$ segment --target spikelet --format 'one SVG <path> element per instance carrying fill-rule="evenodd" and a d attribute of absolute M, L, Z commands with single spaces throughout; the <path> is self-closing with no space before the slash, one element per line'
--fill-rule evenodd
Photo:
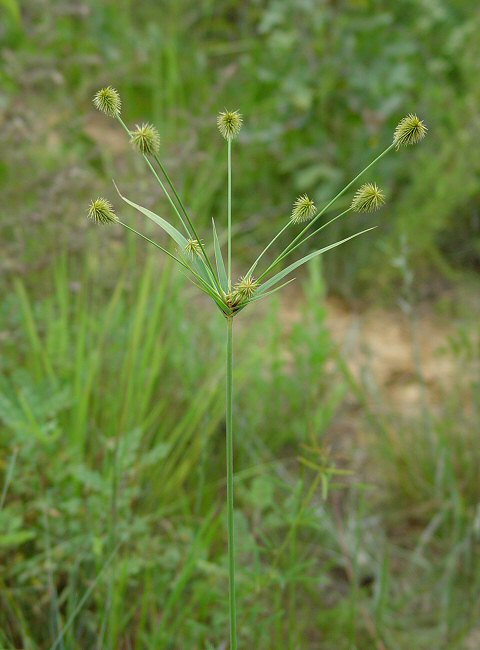
<path fill-rule="evenodd" d="M 400 121 L 396 128 L 395 128 L 393 141 L 397 150 L 402 146 L 417 144 L 419 142 L 424 138 L 428 130 L 423 121 L 418 118 L 416 114 L 410 113 Z"/>
<path fill-rule="evenodd" d="M 200 242 L 196 239 L 189 239 L 185 247 L 186 252 L 192 257 L 199 255 L 201 251 L 201 247 Z"/>
<path fill-rule="evenodd" d="M 104 198 L 100 197 L 91 201 L 87 215 L 87 218 L 97 224 L 104 225 L 118 222 L 118 219 L 114 211 L 111 202 Z"/>
<path fill-rule="evenodd" d="M 236 284 L 234 288 L 235 290 L 235 294 L 240 297 L 241 300 L 250 300 L 253 296 L 258 288 L 259 284 L 252 276 L 246 276 L 242 277 Z"/>
<path fill-rule="evenodd" d="M 141 153 L 145 155 L 152 155 L 157 153 L 160 147 L 160 136 L 157 129 L 152 125 L 148 123 L 143 123 L 141 126 L 137 125 L 135 130 L 130 133 L 131 138 L 130 141 L 135 148 Z"/>
<path fill-rule="evenodd" d="M 119 93 L 115 88 L 109 86 L 99 90 L 93 97 L 93 103 L 98 110 L 112 117 L 119 117 L 121 113 L 121 99 Z"/>
<path fill-rule="evenodd" d="M 317 211 L 313 201 L 305 194 L 300 196 L 295 200 L 290 218 L 292 223 L 300 223 L 308 221 L 314 216 Z"/>
<path fill-rule="evenodd" d="M 365 183 L 357 190 L 351 203 L 351 208 L 356 212 L 371 212 L 379 209 L 385 202 L 385 198 L 383 193 L 375 183 Z"/>
<path fill-rule="evenodd" d="M 241 129 L 243 123 L 243 119 L 241 115 L 238 111 L 229 111 L 225 110 L 224 112 L 220 112 L 217 118 L 217 126 L 222 136 L 227 140 L 232 140 L 237 136 Z"/>

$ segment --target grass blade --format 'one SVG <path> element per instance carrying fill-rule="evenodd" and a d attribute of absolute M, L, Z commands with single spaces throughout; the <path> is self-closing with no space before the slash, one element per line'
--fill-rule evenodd
<path fill-rule="evenodd" d="M 225 266 L 219 242 L 216 228 L 215 223 L 212 217 L 213 236 L 215 257 L 216 263 L 218 276 L 221 287 L 225 292 L 228 291 L 228 280 Z"/>
<path fill-rule="evenodd" d="M 146 216 L 163 229 L 177 244 L 182 252 L 185 251 L 188 240 L 170 223 L 155 213 L 148 209 L 131 201 L 122 195 L 114 181 L 115 187 L 120 197 L 129 205 Z M 194 263 L 198 275 L 200 275 L 205 282 L 215 290 L 216 288 L 216 282 L 213 275 L 206 265 L 202 258 L 197 257 Z"/>
<path fill-rule="evenodd" d="M 359 232 L 344 239 L 313 252 L 290 265 L 265 282 L 259 289 L 257 293 L 257 296 L 264 293 L 269 289 L 276 285 L 280 281 L 291 272 L 298 268 L 315 257 L 324 253 L 358 236 L 376 228 L 375 226 Z"/>
<path fill-rule="evenodd" d="M 131 201 L 122 195 L 114 181 L 115 187 L 120 197 L 129 205 L 146 216 L 162 228 L 180 247 L 183 252 L 187 244 L 187 239 L 170 223 L 155 213 Z"/>

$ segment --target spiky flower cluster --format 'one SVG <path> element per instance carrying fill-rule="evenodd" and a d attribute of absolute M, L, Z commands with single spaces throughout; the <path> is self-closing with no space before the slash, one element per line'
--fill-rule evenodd
<path fill-rule="evenodd" d="M 292 211 L 291 216 L 291 221 L 294 223 L 300 223 L 308 221 L 314 216 L 317 211 L 313 201 L 309 198 L 307 194 L 305 194 L 298 197 L 294 202 Z"/>
<path fill-rule="evenodd" d="M 200 242 L 196 239 L 188 239 L 187 243 L 185 247 L 186 252 L 192 257 L 201 253 L 201 247 Z"/>
<path fill-rule="evenodd" d="M 416 114 L 410 113 L 400 121 L 396 128 L 395 128 L 393 141 L 397 150 L 402 146 L 417 144 L 419 142 L 425 137 L 428 129 L 422 120 L 420 120 Z"/>
<path fill-rule="evenodd" d="M 152 160 L 146 159 L 149 166 L 161 185 L 183 226 L 187 228 L 180 211 L 182 211 L 189 225 L 187 240 L 171 225 L 150 211 L 135 204 L 119 194 L 124 201 L 155 221 L 181 246 L 171 256 L 192 274 L 194 283 L 203 291 L 211 296 L 226 316 L 230 317 L 242 309 L 253 299 L 259 299 L 271 293 L 267 288 L 277 285 L 288 272 L 312 258 L 310 254 L 271 277 L 263 285 L 259 284 L 276 265 L 314 235 L 350 210 L 357 212 L 372 212 L 379 209 L 385 202 L 384 192 L 374 183 L 365 183 L 358 188 L 348 208 L 305 237 L 306 232 L 334 202 L 350 188 L 353 182 L 346 185 L 340 193 L 319 212 L 311 198 L 306 194 L 299 195 L 294 202 L 289 220 L 260 254 L 245 276 L 241 277 L 235 285 L 231 286 L 231 142 L 240 132 L 244 120 L 239 112 L 226 110 L 218 114 L 217 123 L 220 133 L 228 142 L 228 273 L 228 277 L 214 225 L 214 243 L 217 272 L 214 268 L 173 184 L 157 155 L 160 147 L 160 136 L 156 128 L 150 123 L 142 123 L 130 131 L 121 118 L 121 99 L 116 89 L 109 86 L 98 91 L 93 98 L 94 105 L 101 111 L 116 118 L 129 135 L 131 144 L 145 156 L 153 156 Z M 358 178 L 391 149 L 420 142 L 427 134 L 427 126 L 415 114 L 410 113 L 399 122 L 394 132 L 393 142 L 371 163 L 355 177 Z M 260 282 L 252 277 L 260 259 L 289 225 L 309 222 L 264 272 L 259 275 Z M 97 224 L 120 223 L 130 230 L 134 229 L 119 221 L 110 202 L 101 197 L 91 202 L 88 211 L 88 218 Z M 177 201 L 173 199 L 154 169 L 154 163 L 159 166 Z M 331 248 L 347 241 L 350 237 L 326 248 Z M 319 249 L 314 255 L 323 253 L 325 249 Z"/>
<path fill-rule="evenodd" d="M 112 117 L 119 117 L 121 112 L 121 99 L 119 93 L 115 88 L 109 86 L 99 90 L 94 96 L 93 103 L 98 110 Z"/>
<path fill-rule="evenodd" d="M 371 212 L 379 209 L 385 202 L 385 198 L 383 193 L 375 183 L 365 183 L 357 190 L 351 203 L 351 208 L 356 212 Z"/>
<path fill-rule="evenodd" d="M 148 123 L 144 123 L 140 126 L 136 124 L 136 129 L 130 133 L 130 141 L 135 148 L 141 153 L 145 155 L 152 155 L 157 153 L 160 147 L 160 136 L 156 128 L 152 125 Z"/>
<path fill-rule="evenodd" d="M 90 220 L 97 224 L 103 225 L 118 222 L 118 219 L 114 211 L 111 202 L 104 198 L 100 197 L 91 201 L 87 215 Z"/>
<path fill-rule="evenodd" d="M 229 111 L 225 110 L 224 112 L 220 112 L 217 118 L 217 126 L 222 136 L 227 140 L 232 140 L 237 136 L 241 129 L 243 123 L 243 119 L 241 115 L 238 111 Z"/>
<path fill-rule="evenodd" d="M 234 288 L 237 295 L 243 300 L 250 300 L 253 296 L 257 289 L 259 284 L 252 276 L 248 275 L 242 277 L 236 284 Z"/>

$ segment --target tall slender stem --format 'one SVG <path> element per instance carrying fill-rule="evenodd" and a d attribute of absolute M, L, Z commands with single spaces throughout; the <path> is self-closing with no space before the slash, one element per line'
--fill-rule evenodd
<path fill-rule="evenodd" d="M 149 167 L 181 222 L 184 228 L 188 238 L 194 237 L 198 242 L 207 266 L 211 274 L 212 279 L 216 285 L 218 290 L 221 290 L 220 284 L 207 254 L 201 238 L 199 237 L 182 201 L 176 190 L 170 177 L 157 155 L 152 155 L 159 166 L 169 185 L 188 223 L 189 228 L 185 223 L 178 209 L 162 181 L 159 177 L 146 154 L 142 154 Z M 131 132 L 120 116 L 116 116 L 118 121 L 129 136 L 131 136 Z"/>
<path fill-rule="evenodd" d="M 316 235 L 321 231 L 341 217 L 343 216 L 352 210 L 351 206 L 325 223 L 313 232 L 306 236 L 303 240 L 299 242 L 294 246 L 286 252 L 277 257 L 275 264 L 278 264 L 300 246 L 304 244 L 307 240 Z M 257 281 L 261 281 L 268 272 L 272 267 L 268 267 L 270 268 L 265 271 L 259 276 Z"/>
<path fill-rule="evenodd" d="M 228 261 L 227 265 L 228 269 L 227 273 L 228 279 L 228 288 L 231 292 L 231 272 L 232 242 L 231 244 L 232 236 L 232 176 L 231 153 L 231 139 L 227 139 L 227 147 L 228 155 L 227 153 L 228 181 L 227 208 L 228 212 Z"/>
<path fill-rule="evenodd" d="M 262 277 L 266 275 L 277 263 L 287 255 L 303 236 L 326 211 L 330 208 L 332 204 L 346 192 L 361 176 L 381 159 L 391 150 L 397 145 L 393 142 L 362 170 L 328 202 L 290 243 L 270 265 L 263 273 Z"/>
<path fill-rule="evenodd" d="M 189 225 L 194 236 L 198 242 L 207 265 L 218 288 L 221 289 L 214 270 L 206 251 L 202 240 L 199 236 L 192 221 L 191 220 L 181 198 L 177 192 L 175 187 L 165 167 L 157 155 L 153 155 L 154 158 L 166 179 Z"/>
<path fill-rule="evenodd" d="M 227 516 L 228 538 L 229 578 L 229 601 L 230 623 L 230 650 L 237 650 L 236 611 L 235 576 L 235 549 L 234 526 L 234 493 L 233 470 L 233 361 L 233 318 L 228 316 L 227 321 L 226 364 L 226 459 L 227 481 Z"/>
<path fill-rule="evenodd" d="M 247 276 L 250 276 L 254 271 L 259 262 L 263 256 L 267 251 L 273 244 L 283 233 L 291 224 L 289 220 L 287 223 L 277 234 L 262 251 L 252 265 L 247 273 Z"/>
<path fill-rule="evenodd" d="M 181 222 L 186 232 L 189 238 L 191 234 L 171 197 L 162 181 L 159 177 L 149 160 L 147 155 L 143 153 L 143 157 L 158 182 L 171 205 Z M 131 132 L 120 116 L 116 116 L 118 121 L 129 136 L 131 136 Z"/>

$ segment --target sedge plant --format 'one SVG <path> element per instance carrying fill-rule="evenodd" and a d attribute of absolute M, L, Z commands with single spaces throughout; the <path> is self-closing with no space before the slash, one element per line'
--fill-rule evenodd
<path fill-rule="evenodd" d="M 147 241 L 176 262 L 197 288 L 211 298 L 225 319 L 226 376 L 226 463 L 230 643 L 231 650 L 237 650 L 237 629 L 235 577 L 233 414 L 233 326 L 235 317 L 249 305 L 265 299 L 294 280 L 287 276 L 310 260 L 372 230 L 375 226 L 364 229 L 338 241 L 328 244 L 292 261 L 284 267 L 283 262 L 290 258 L 308 241 L 318 237 L 325 228 L 348 213 L 376 211 L 385 203 L 384 192 L 373 182 L 365 182 L 356 188 L 348 208 L 321 223 L 322 216 L 332 209 L 336 201 L 358 182 L 363 175 L 392 150 L 418 143 L 426 136 L 427 126 L 414 114 L 409 114 L 400 121 L 394 131 L 393 141 L 362 170 L 323 207 L 319 210 L 307 194 L 303 194 L 294 201 L 290 216 L 280 230 L 263 249 L 245 273 L 237 281 L 232 278 L 232 145 L 241 131 L 243 120 L 240 112 L 227 110 L 220 112 L 217 118 L 218 130 L 226 142 L 227 174 L 226 238 L 227 246 L 226 261 L 221 247 L 216 224 L 212 218 L 212 245 L 207 248 L 160 157 L 160 134 L 152 124 L 144 123 L 132 129 L 127 126 L 121 116 L 121 99 L 117 90 L 110 86 L 98 91 L 93 100 L 95 107 L 107 115 L 116 119 L 125 131 L 133 147 L 144 159 L 147 166 L 161 187 L 177 221 L 176 225 L 148 209 L 130 200 L 117 191 L 123 201 L 158 225 L 174 242 L 173 248 L 169 249 L 147 237 L 119 219 L 110 201 L 104 198 L 93 199 L 88 210 L 88 218 L 98 224 L 119 224 Z M 286 240 L 285 245 L 270 263 L 262 265 L 267 251 L 283 236 Z"/>

